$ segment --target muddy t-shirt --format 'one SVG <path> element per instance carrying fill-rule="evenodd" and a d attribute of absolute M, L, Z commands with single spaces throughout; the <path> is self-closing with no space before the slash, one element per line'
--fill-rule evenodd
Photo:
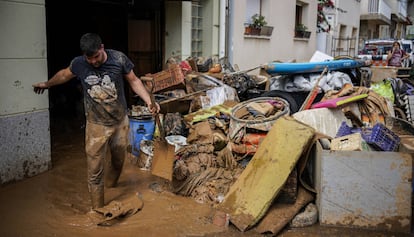
<path fill-rule="evenodd" d="M 81 82 L 83 89 L 86 120 L 89 122 L 105 125 L 115 125 L 125 118 L 127 111 L 127 106 L 124 91 L 124 81 L 123 76 L 131 71 L 135 65 L 121 52 L 114 50 L 106 49 L 107 57 L 106 62 L 97 68 L 94 67 L 87 62 L 85 56 L 79 56 L 73 59 L 70 66 L 70 69 L 77 77 Z"/>

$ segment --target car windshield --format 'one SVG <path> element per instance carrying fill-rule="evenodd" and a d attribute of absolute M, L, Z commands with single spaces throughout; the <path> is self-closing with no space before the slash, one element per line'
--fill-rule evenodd
<path fill-rule="evenodd" d="M 402 44 L 402 48 L 405 52 L 410 53 L 411 51 L 410 44 Z"/>

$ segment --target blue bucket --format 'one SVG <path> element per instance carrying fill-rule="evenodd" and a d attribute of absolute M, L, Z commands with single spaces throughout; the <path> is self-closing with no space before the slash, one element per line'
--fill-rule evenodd
<path fill-rule="evenodd" d="M 155 127 L 154 125 L 154 121 L 153 119 L 149 119 L 143 120 L 141 119 L 129 118 L 130 130 L 130 140 L 132 147 L 132 151 L 131 151 L 134 156 L 139 156 L 140 150 L 140 144 L 141 140 L 152 140 Z"/>

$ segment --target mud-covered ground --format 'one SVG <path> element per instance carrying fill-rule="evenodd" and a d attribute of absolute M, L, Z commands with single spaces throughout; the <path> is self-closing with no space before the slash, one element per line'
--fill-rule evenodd
<path fill-rule="evenodd" d="M 147 171 L 140 170 L 134 163 L 132 156 L 126 159 L 125 166 L 118 187 L 105 190 L 105 203 L 133 195 L 138 195 L 144 202 L 143 208 L 134 215 L 123 219 L 111 226 L 96 226 L 86 213 L 90 211 L 90 204 L 86 181 L 86 162 L 84 154 L 83 130 L 78 130 L 74 133 L 67 130 L 59 134 L 52 135 L 52 152 L 53 168 L 49 171 L 34 177 L 14 183 L 3 185 L 0 189 L 0 211 L 1 215 L 0 228 L 0 236 L 9 237 L 19 236 L 23 237 L 76 236 L 97 236 L 101 237 L 110 236 L 124 237 L 135 236 L 167 236 L 176 237 L 199 236 L 213 237 L 236 236 L 266 236 L 256 233 L 253 229 L 242 233 L 233 226 L 221 227 L 212 224 L 212 218 L 215 212 L 210 206 L 197 203 L 192 199 L 176 195 L 167 191 L 168 183 L 152 175 Z M 278 236 L 408 236 L 413 235 L 344 228 L 332 228 L 322 227 L 317 224 L 311 227 L 294 229 L 284 229 Z"/>

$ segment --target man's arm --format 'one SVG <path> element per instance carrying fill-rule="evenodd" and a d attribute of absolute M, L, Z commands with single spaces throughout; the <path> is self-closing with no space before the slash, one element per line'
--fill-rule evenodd
<path fill-rule="evenodd" d="M 59 85 L 69 81 L 71 79 L 75 76 L 69 68 L 70 67 L 63 69 L 62 69 L 55 74 L 50 80 L 43 82 L 39 82 L 37 83 L 32 85 L 34 88 L 35 93 L 40 94 L 44 92 L 44 90 L 56 85 Z"/>
<path fill-rule="evenodd" d="M 160 111 L 160 107 L 158 103 L 155 103 L 155 105 L 152 105 L 151 98 L 149 93 L 143 84 L 141 80 L 137 77 L 133 71 L 132 69 L 128 74 L 125 75 L 125 77 L 132 89 L 137 95 L 141 97 L 141 99 L 145 102 L 152 113 L 157 113 Z"/>

